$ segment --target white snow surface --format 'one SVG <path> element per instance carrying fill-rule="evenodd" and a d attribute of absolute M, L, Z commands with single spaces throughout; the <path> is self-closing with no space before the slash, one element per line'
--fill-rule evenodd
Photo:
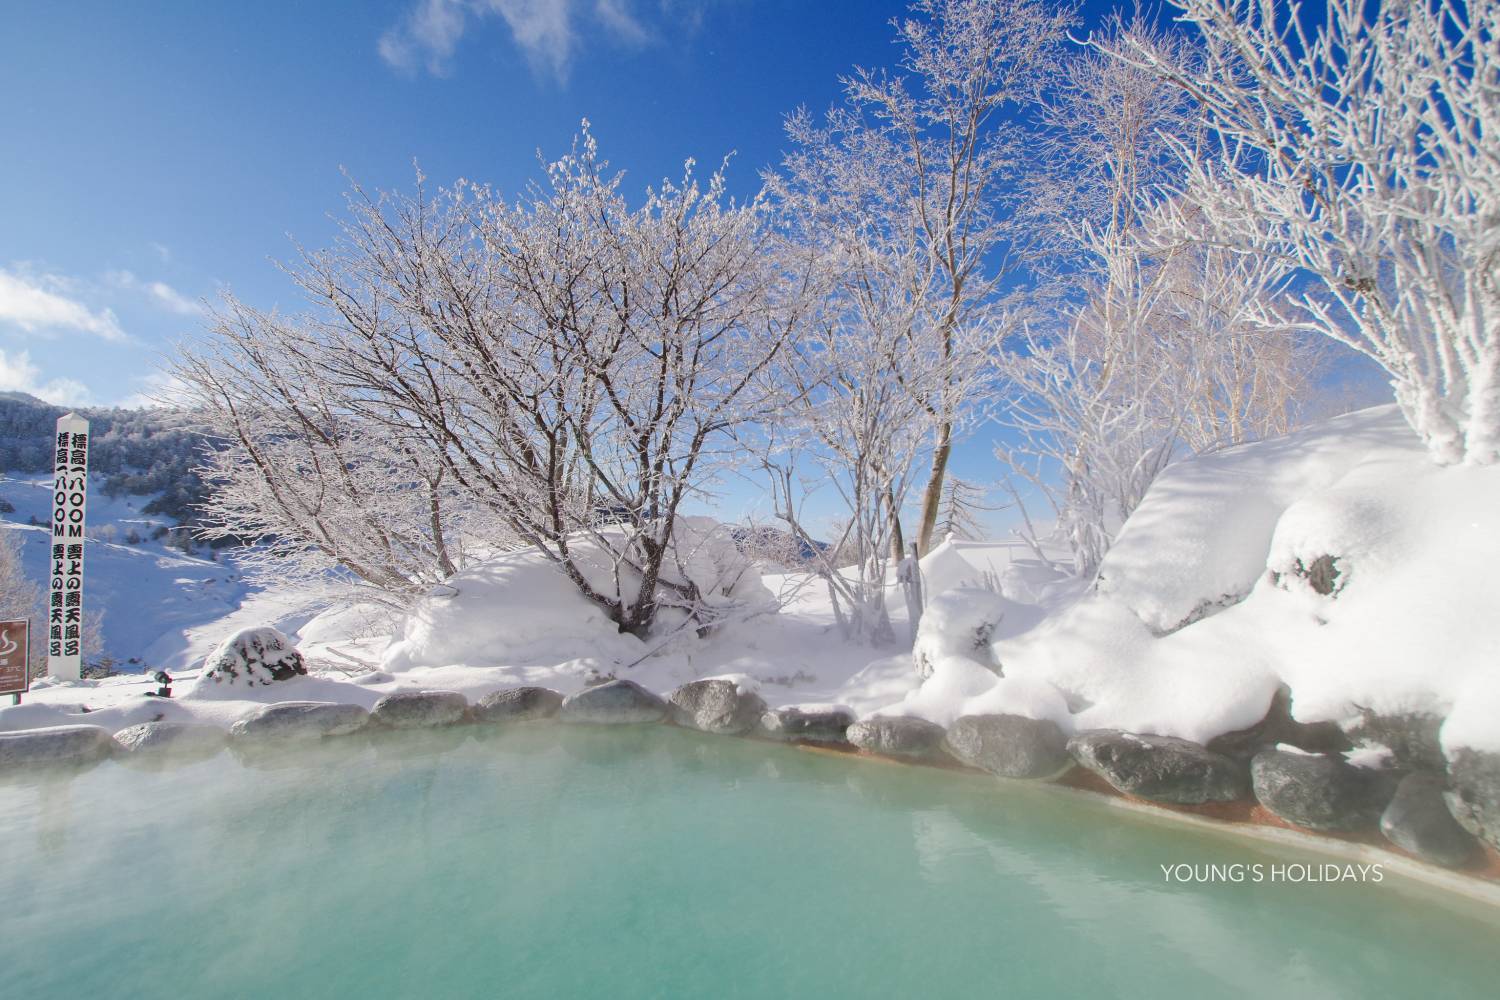
<path fill-rule="evenodd" d="M 1066 732 L 1103 727 L 1205 740 L 1259 722 L 1279 684 L 1291 687 L 1293 714 L 1302 721 L 1347 720 L 1362 706 L 1380 713 L 1427 711 L 1446 717 L 1441 740 L 1450 755 L 1465 747 L 1500 752 L 1500 614 L 1495 614 L 1495 567 L 1500 565 L 1500 468 L 1435 467 L 1392 406 L 1345 415 L 1291 435 L 1174 465 L 1152 488 L 1104 562 L 1098 587 L 1062 578 L 1016 545 L 944 541 L 921 564 L 928 603 L 919 644 L 935 667 L 925 684 L 917 675 L 909 646 L 878 648 L 845 642 L 837 632 L 825 585 L 804 574 L 761 575 L 745 563 L 719 525 L 704 521 L 675 571 L 739 612 L 705 639 L 668 616 L 644 639 L 624 635 L 553 566 L 535 551 L 500 554 L 438 589 L 395 631 L 379 609 L 346 609 L 315 615 L 307 595 L 258 591 L 212 607 L 196 596 L 188 618 L 166 600 L 155 628 L 183 692 L 211 646 L 241 627 L 270 624 L 296 637 L 311 674 L 222 699 L 144 699 L 151 684 L 139 675 L 75 684 L 40 683 L 21 707 L 0 708 L 0 731 L 86 721 L 117 728 L 157 716 L 226 724 L 266 701 L 313 700 L 369 705 L 396 690 L 449 689 L 474 701 L 498 687 L 535 683 L 569 693 L 599 674 L 630 678 L 661 694 L 691 679 L 725 676 L 757 690 L 770 706 L 841 704 L 860 714 L 913 714 L 947 725 L 963 714 L 1007 713 L 1054 721 Z M 1320 596 L 1294 570 L 1326 554 L 1337 559 L 1336 591 Z M 897 635 L 906 636 L 905 603 L 893 579 L 887 598 Z M 147 583 L 135 619 L 150 619 L 161 583 Z M 143 547 L 118 558 L 160 563 L 176 557 Z M 90 569 L 109 564 L 112 545 L 90 548 Z M 974 635 L 994 618 L 988 650 L 974 650 Z M 229 568 L 197 560 L 195 571 L 225 575 Z"/>
<path fill-rule="evenodd" d="M 1006 676 L 1045 678 L 1068 695 L 1078 728 L 1104 726 L 1202 740 L 1258 722 L 1280 682 L 1291 686 L 1293 714 L 1303 721 L 1351 719 L 1361 706 L 1378 713 L 1431 712 L 1450 719 L 1443 732 L 1444 747 L 1500 748 L 1500 616 L 1495 613 L 1494 567 L 1500 564 L 1500 467 L 1437 467 L 1393 407 L 1380 407 L 1339 417 L 1287 437 L 1248 445 L 1171 467 L 1152 488 L 1103 563 L 1099 587 L 1026 634 L 995 643 Z M 1291 570 L 1324 555 L 1334 556 L 1339 573 L 1334 594 L 1321 596 Z M 1205 607 L 1209 615 L 1162 635 Z"/>

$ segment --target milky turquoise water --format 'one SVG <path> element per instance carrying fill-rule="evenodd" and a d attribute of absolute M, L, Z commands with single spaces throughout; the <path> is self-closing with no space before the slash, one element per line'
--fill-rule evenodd
<path fill-rule="evenodd" d="M 1267 852 L 1230 838 L 1167 827 L 1079 797 L 954 773 L 899 767 L 657 727 L 592 729 L 538 726 L 356 737 L 246 761 L 228 751 L 205 763 L 156 772 L 110 761 L 74 776 L 0 781 L 0 995 L 8 998 L 145 997 L 1320 997 L 1494 997 L 1500 983 L 1500 923 L 1485 912 L 1417 890 L 1389 875 L 1381 884 L 1166 883 L 1160 864 L 1323 864 L 1323 855 Z"/>

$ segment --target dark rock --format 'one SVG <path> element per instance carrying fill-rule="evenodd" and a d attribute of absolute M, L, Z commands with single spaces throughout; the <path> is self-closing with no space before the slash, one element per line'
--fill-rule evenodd
<path fill-rule="evenodd" d="M 102 727 L 90 725 L 66 725 L 0 733 L 0 771 L 36 766 L 93 762 L 108 756 L 117 748 L 110 732 Z"/>
<path fill-rule="evenodd" d="M 666 714 L 668 706 L 662 699 L 630 680 L 616 679 L 592 686 L 568 696 L 563 700 L 558 716 L 561 721 L 572 723 L 620 724 L 660 722 Z"/>
<path fill-rule="evenodd" d="M 720 678 L 693 681 L 680 686 L 669 694 L 668 699 L 672 721 L 679 726 L 717 734 L 737 734 L 745 732 L 754 726 L 765 712 L 767 706 L 759 695 L 751 691 L 742 691 L 734 681 Z"/>
<path fill-rule="evenodd" d="M 1478 842 L 1461 827 L 1450 812 L 1444 798 L 1444 782 L 1439 776 L 1428 774 L 1410 774 L 1401 780 L 1391 801 L 1382 814 L 1379 823 L 1382 834 L 1394 844 L 1429 862 L 1446 867 L 1462 867 L 1476 855 Z"/>
<path fill-rule="evenodd" d="M 1067 738 L 1057 724 L 1049 720 L 1037 720 L 1010 714 L 962 716 L 948 729 L 943 746 L 950 755 L 961 762 L 999 776 L 1010 778 L 1037 779 L 1056 777 L 1071 768 L 1073 761 L 1067 750 Z"/>
<path fill-rule="evenodd" d="M 1447 763 L 1440 747 L 1439 732 L 1443 721 L 1441 717 L 1427 713 L 1409 713 L 1381 715 L 1364 709 L 1356 721 L 1345 725 L 1344 731 L 1356 745 L 1374 745 L 1390 748 L 1392 764 L 1398 771 L 1442 773 Z"/>
<path fill-rule="evenodd" d="M 822 708 L 804 708 L 795 706 L 773 709 L 764 713 L 760 720 L 760 731 L 765 735 L 777 739 L 824 743 L 847 743 L 846 731 L 855 720 L 853 712 L 845 707 Z"/>
<path fill-rule="evenodd" d="M 1448 764 L 1450 789 L 1445 796 L 1450 812 L 1465 830 L 1496 848 L 1500 848 L 1500 754 L 1461 748 L 1454 753 Z"/>
<path fill-rule="evenodd" d="M 846 739 L 856 747 L 884 755 L 921 758 L 938 756 L 945 733 L 944 727 L 920 718 L 899 716 L 877 716 L 852 723 L 846 730 Z"/>
<path fill-rule="evenodd" d="M 1354 743 L 1334 722 L 1301 723 L 1291 717 L 1290 689 L 1284 684 L 1275 694 L 1264 718 L 1253 726 L 1217 736 L 1206 744 L 1208 750 L 1234 758 L 1247 761 L 1262 750 L 1274 748 L 1278 744 L 1288 744 L 1313 753 L 1342 753 L 1354 748 Z"/>
<path fill-rule="evenodd" d="M 1255 794 L 1260 803 L 1280 818 L 1307 829 L 1342 832 L 1356 831 L 1374 826 L 1392 797 L 1396 780 L 1391 773 L 1355 767 L 1336 756 L 1269 750 L 1259 754 L 1251 761 L 1251 776 Z"/>
<path fill-rule="evenodd" d="M 1294 573 L 1299 576 L 1305 578 L 1315 593 L 1326 596 L 1332 595 L 1342 587 L 1338 582 L 1341 574 L 1336 557 L 1325 554 L 1316 558 L 1305 564 L 1299 558 L 1295 563 Z"/>
<path fill-rule="evenodd" d="M 425 690 L 393 692 L 378 700 L 369 714 L 376 721 L 393 729 L 426 728 L 455 724 L 464 718 L 468 705 L 463 695 L 454 691 Z"/>
<path fill-rule="evenodd" d="M 488 723 L 549 719 L 557 715 L 564 698 L 560 693 L 546 688 L 533 686 L 522 686 L 492 692 L 484 696 L 472 710 L 476 721 Z"/>
<path fill-rule="evenodd" d="M 359 706 L 326 702 L 280 702 L 259 708 L 234 723 L 229 730 L 231 738 L 278 739 L 306 739 L 345 735 L 362 729 L 369 720 L 369 713 Z"/>
<path fill-rule="evenodd" d="M 1249 786 L 1245 764 L 1184 739 L 1111 730 L 1091 730 L 1075 735 L 1067 744 L 1068 751 L 1081 765 L 1102 777 L 1120 792 L 1152 801 L 1175 804 L 1200 804 L 1208 802 L 1237 800 L 1248 796 Z"/>
<path fill-rule="evenodd" d="M 133 755 L 167 755 L 184 759 L 207 759 L 222 750 L 226 742 L 226 732 L 214 726 L 180 722 L 154 721 L 127 727 L 114 734 L 114 738 L 123 749 Z"/>

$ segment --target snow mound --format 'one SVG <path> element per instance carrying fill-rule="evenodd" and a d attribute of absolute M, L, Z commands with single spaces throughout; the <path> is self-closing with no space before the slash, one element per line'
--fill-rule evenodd
<path fill-rule="evenodd" d="M 930 677 L 938 660 L 953 656 L 967 658 L 997 672 L 998 665 L 991 655 L 991 643 L 997 639 L 1017 635 L 1036 624 L 1042 617 L 1041 609 L 1013 601 L 991 590 L 961 588 L 937 594 L 929 599 L 922 615 L 913 650 L 913 662 L 919 677 Z"/>
<path fill-rule="evenodd" d="M 458 574 L 420 601 L 405 621 L 401 637 L 386 650 L 381 667 L 397 673 L 414 667 L 455 665 L 492 666 L 538 658 L 545 662 L 610 654 L 640 643 L 621 635 L 600 606 L 585 598 L 559 567 L 537 550 L 528 549 L 498 555 Z"/>
<path fill-rule="evenodd" d="M 646 652 L 639 638 L 621 634 L 600 605 L 586 598 L 559 566 L 534 548 L 500 554 L 455 576 L 421 601 L 406 620 L 399 638 L 386 649 L 381 666 L 387 672 L 449 665 L 494 666 L 531 662 L 546 663 L 589 658 L 606 662 L 630 663 Z M 685 642 L 697 638 L 695 625 L 737 621 L 776 610 L 776 601 L 752 561 L 740 551 L 729 528 L 707 517 L 679 517 L 672 546 L 662 567 L 657 595 L 659 610 L 649 640 L 681 630 Z M 581 574 L 597 593 L 634 598 L 641 577 L 627 567 L 616 568 L 603 546 L 581 537 L 570 546 Z"/>
<path fill-rule="evenodd" d="M 1246 445 L 1171 466 L 1157 480 L 1122 529 L 1100 567 L 1096 590 L 1129 608 L 1156 633 L 1165 633 L 1246 596 L 1266 570 L 1273 539 L 1284 513 L 1299 501 L 1327 489 L 1373 453 L 1392 460 L 1419 463 L 1427 461 L 1421 445 L 1394 406 L 1383 406 L 1343 416 L 1285 437 Z"/>

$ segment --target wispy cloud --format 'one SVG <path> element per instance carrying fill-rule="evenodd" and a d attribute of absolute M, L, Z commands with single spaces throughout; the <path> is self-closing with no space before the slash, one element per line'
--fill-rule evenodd
<path fill-rule="evenodd" d="M 8 270 L 0 267 L 0 325 L 11 325 L 29 333 L 49 333 L 72 330 L 90 333 L 111 341 L 123 341 L 128 339 L 113 311 L 107 308 L 94 310 L 77 299 L 74 290 L 78 283 L 57 275 L 34 273 L 27 269 Z"/>
<path fill-rule="evenodd" d="M 23 350 L 11 356 L 0 348 L 0 391 L 16 391 L 26 393 L 56 405 L 67 406 L 87 406 L 92 400 L 92 395 L 84 384 L 72 378 L 54 378 L 44 382 L 39 369 L 31 360 L 28 352 Z"/>
<path fill-rule="evenodd" d="M 580 33 L 584 28 L 595 29 L 615 45 L 634 48 L 653 42 L 656 35 L 635 11 L 635 0 L 420 0 L 380 38 L 377 48 L 381 57 L 392 67 L 409 73 L 424 70 L 439 77 L 450 72 L 453 55 L 469 26 L 497 17 L 505 23 L 514 42 L 534 68 L 565 84 L 580 44 Z M 663 1 L 660 6 L 664 14 L 672 15 L 675 4 Z"/>
<path fill-rule="evenodd" d="M 176 376 L 161 372 L 154 372 L 134 380 L 143 387 L 140 390 L 112 404 L 121 407 L 135 409 L 159 407 L 170 407 L 179 408 L 189 404 L 187 385 Z"/>
<path fill-rule="evenodd" d="M 201 303 L 190 298 L 164 282 L 158 281 L 146 281 L 139 278 L 132 272 L 126 269 L 107 272 L 106 279 L 114 287 L 140 293 L 150 299 L 154 305 L 176 314 L 186 316 L 200 316 L 205 312 Z"/>

